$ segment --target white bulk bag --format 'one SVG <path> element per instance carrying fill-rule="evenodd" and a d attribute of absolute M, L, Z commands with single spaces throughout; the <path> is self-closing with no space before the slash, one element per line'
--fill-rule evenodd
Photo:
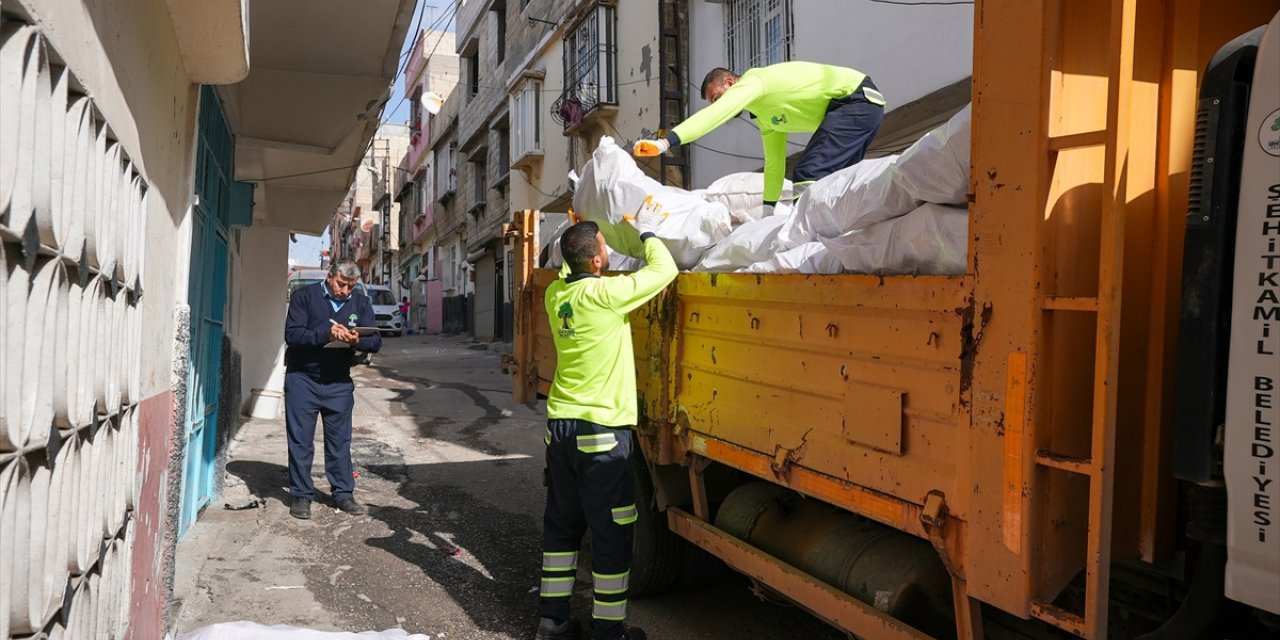
<path fill-rule="evenodd" d="M 779 233 L 779 250 L 786 250 L 814 240 L 828 239 L 904 215 L 925 203 L 964 205 L 969 186 L 970 107 L 966 106 L 941 126 L 929 132 L 900 155 L 866 160 L 816 181 L 797 202 L 795 220 Z"/>
<path fill-rule="evenodd" d="M 749 266 L 745 271 L 752 273 L 790 273 L 813 274 L 837 274 L 842 272 L 843 266 L 839 259 L 821 242 L 810 242 L 780 253 L 766 260 Z"/>
<path fill-rule="evenodd" d="M 716 180 L 703 190 L 694 191 L 708 201 L 721 203 L 726 206 L 735 224 L 744 224 L 764 217 L 763 195 L 764 191 L 764 174 L 756 172 L 740 172 L 726 175 Z M 792 200 L 793 187 L 791 180 L 785 180 L 778 202 L 788 202 Z"/>
<path fill-rule="evenodd" d="M 852 230 L 907 213 L 919 205 L 892 169 L 899 156 L 889 156 L 881 158 L 868 159 L 812 183 L 795 205 L 796 211 L 792 221 L 779 233 L 779 250 L 785 250 L 824 238 L 832 238 Z"/>
<path fill-rule="evenodd" d="M 574 177 L 578 178 L 573 199 L 574 210 L 581 219 L 595 221 L 609 246 L 619 252 L 633 257 L 642 258 L 644 254 L 638 232 L 622 217 L 632 215 L 650 194 L 662 204 L 666 215 L 656 231 L 658 238 L 662 239 L 680 268 L 687 269 L 693 267 L 708 248 L 729 235 L 731 228 L 731 219 L 727 208 L 721 203 L 707 201 L 683 189 L 663 185 L 643 173 L 628 152 L 618 147 L 611 137 L 605 136 L 584 168 Z"/>
<path fill-rule="evenodd" d="M 970 106 L 966 105 L 943 125 L 934 129 L 911 145 L 900 157 L 895 166 L 902 183 L 913 198 L 921 202 L 958 205 L 964 205 L 969 186 L 970 152 Z"/>
<path fill-rule="evenodd" d="M 560 245 L 560 240 L 569 225 L 565 224 L 564 228 L 556 230 L 553 237 L 545 247 L 546 260 L 541 266 L 545 268 L 553 268 L 558 269 L 563 266 L 563 257 Z M 643 259 L 634 258 L 617 252 L 610 248 L 608 252 L 610 260 L 607 271 L 637 271 L 644 263 Z"/>
<path fill-rule="evenodd" d="M 856 273 L 873 274 L 960 275 L 967 269 L 968 208 L 942 205 L 929 203 L 903 216 L 848 232 L 836 238 L 823 239 L 821 243 L 841 262 L 846 270 Z"/>
<path fill-rule="evenodd" d="M 777 236 L 779 231 L 790 217 L 785 215 L 776 215 L 743 224 L 705 253 L 701 261 L 693 269 L 697 271 L 712 271 L 723 272 L 736 271 L 770 258 L 776 253 Z"/>

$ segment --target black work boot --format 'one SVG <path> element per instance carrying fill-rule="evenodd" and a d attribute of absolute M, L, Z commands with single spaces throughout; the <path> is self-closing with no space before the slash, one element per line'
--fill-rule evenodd
<path fill-rule="evenodd" d="M 621 640 L 647 640 L 647 634 L 642 629 L 635 627 L 627 626 Z"/>
<path fill-rule="evenodd" d="M 572 619 L 557 623 L 553 620 L 549 618 L 544 617 L 540 619 L 535 635 L 535 640 L 577 640 L 580 636 L 580 627 L 577 619 Z"/>
<path fill-rule="evenodd" d="M 637 627 L 627 625 L 623 625 L 623 632 L 621 636 L 616 636 L 615 640 L 647 640 L 647 635 L 645 631 Z M 593 634 L 593 638 L 608 637 L 606 636 L 598 636 Z"/>
<path fill-rule="evenodd" d="M 310 512 L 311 500 L 303 497 L 294 497 L 291 502 L 290 511 L 290 515 L 295 518 L 305 520 L 311 517 Z"/>
<path fill-rule="evenodd" d="M 342 511 L 350 515 L 364 515 L 366 512 L 366 508 L 352 498 L 346 498 L 336 502 L 336 507 Z"/>

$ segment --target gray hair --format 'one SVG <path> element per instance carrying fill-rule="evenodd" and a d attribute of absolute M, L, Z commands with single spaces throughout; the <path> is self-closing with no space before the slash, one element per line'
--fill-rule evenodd
<path fill-rule="evenodd" d="M 329 275 L 339 275 L 345 278 L 359 280 L 361 275 L 361 270 L 355 262 L 350 260 L 342 260 L 344 261 L 335 262 L 330 266 Z"/>

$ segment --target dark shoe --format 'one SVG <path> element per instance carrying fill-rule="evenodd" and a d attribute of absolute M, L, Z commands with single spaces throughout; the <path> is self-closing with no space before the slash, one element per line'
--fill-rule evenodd
<path fill-rule="evenodd" d="M 305 520 L 310 519 L 310 512 L 311 500 L 306 498 L 293 497 L 290 508 L 290 515 L 295 518 Z"/>
<path fill-rule="evenodd" d="M 354 515 L 364 515 L 367 511 L 365 507 L 351 498 L 336 501 L 336 507 L 347 514 Z"/>
<path fill-rule="evenodd" d="M 641 629 L 637 627 L 633 627 L 627 626 L 621 640 L 647 640 L 647 634 Z"/>
<path fill-rule="evenodd" d="M 577 640 L 580 636 L 580 627 L 577 619 L 572 619 L 562 622 L 557 625 L 552 619 L 544 617 L 540 619 L 535 636 L 535 640 Z"/>

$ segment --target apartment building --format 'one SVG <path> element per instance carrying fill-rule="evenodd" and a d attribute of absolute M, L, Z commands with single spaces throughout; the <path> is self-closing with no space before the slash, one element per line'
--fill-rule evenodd
<path fill-rule="evenodd" d="M 438 107 L 438 99 L 450 95 L 459 81 L 459 66 L 454 33 L 437 30 L 423 30 L 418 35 L 405 66 L 404 95 L 409 107 L 409 145 L 400 162 L 396 196 L 404 213 L 399 222 L 399 252 L 400 276 L 397 282 L 403 296 L 410 297 L 411 309 L 407 325 L 417 331 L 437 334 L 443 330 L 443 299 L 441 282 L 435 271 L 436 259 L 434 246 L 437 232 L 434 201 L 432 197 L 434 172 L 431 163 L 432 138 L 431 133 L 433 116 L 427 108 L 429 102 Z"/>

